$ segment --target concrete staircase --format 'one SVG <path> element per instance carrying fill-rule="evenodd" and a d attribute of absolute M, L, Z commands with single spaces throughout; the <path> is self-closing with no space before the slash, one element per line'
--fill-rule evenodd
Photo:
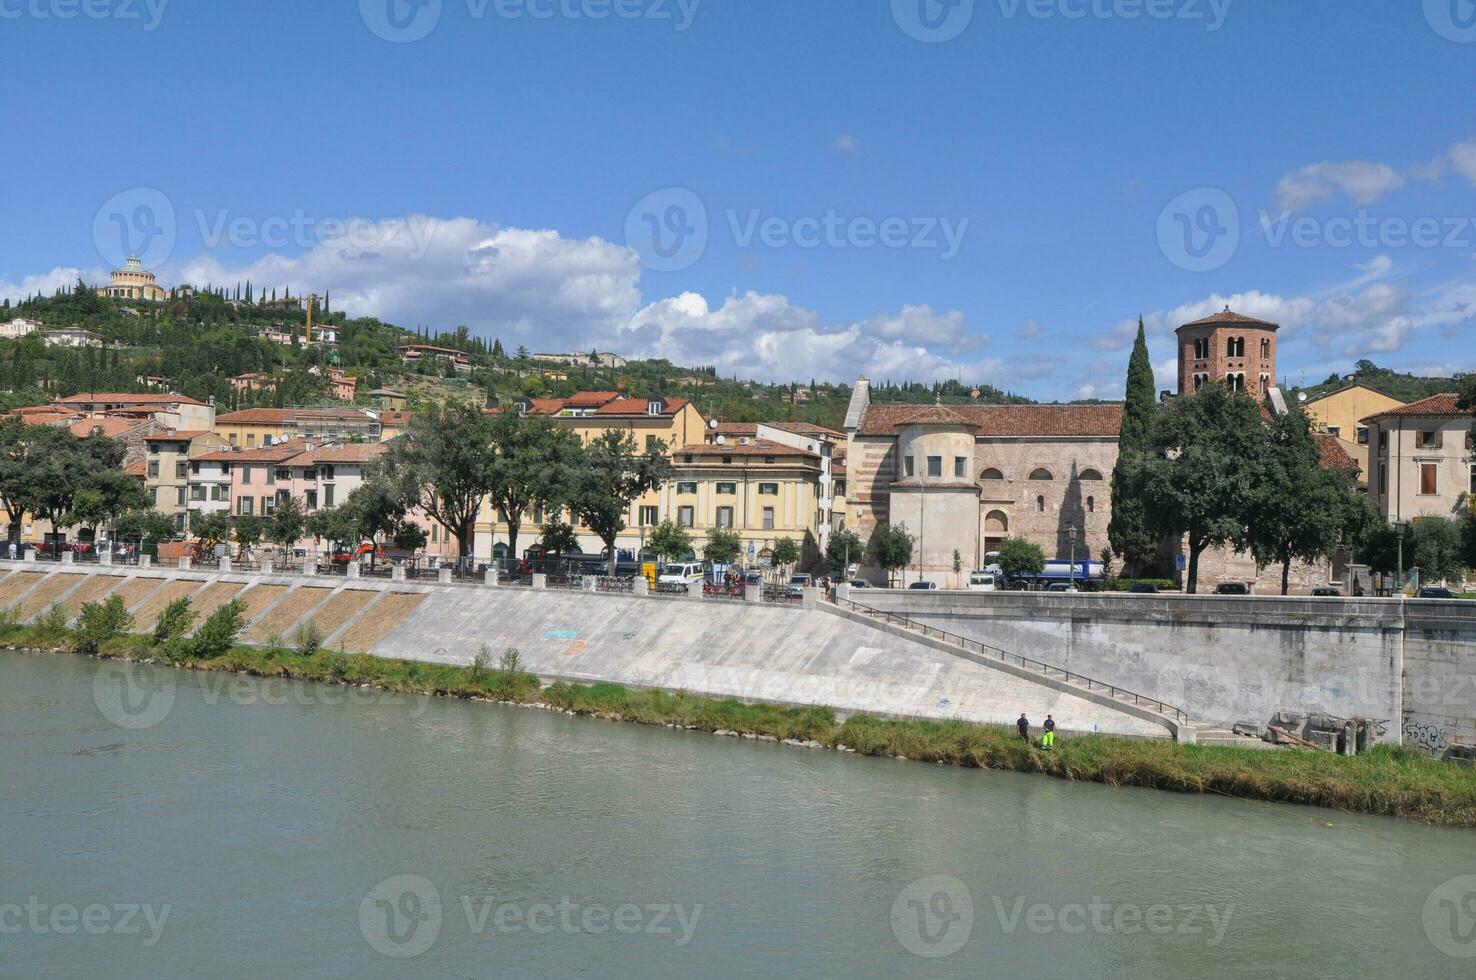
<path fill-rule="evenodd" d="M 863 622 L 885 631 L 919 640 L 939 650 L 1023 677 L 1101 705 L 1114 706 L 1126 713 L 1161 724 L 1175 740 L 1184 743 L 1196 743 L 1202 733 L 1218 744 L 1222 735 L 1234 740 L 1234 745 L 1256 741 L 1203 724 L 1195 724 L 1184 710 L 1157 699 L 947 632 L 898 614 L 868 607 L 842 597 L 831 601 L 818 603 L 819 608 L 858 622 Z"/>

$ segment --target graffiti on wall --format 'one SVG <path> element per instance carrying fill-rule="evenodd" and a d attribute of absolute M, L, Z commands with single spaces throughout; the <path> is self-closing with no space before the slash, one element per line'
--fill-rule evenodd
<path fill-rule="evenodd" d="M 1442 752 L 1449 747 L 1446 729 L 1433 725 L 1420 724 L 1413 722 L 1407 722 L 1403 730 L 1404 740 L 1408 743 L 1414 744 L 1431 752 Z"/>

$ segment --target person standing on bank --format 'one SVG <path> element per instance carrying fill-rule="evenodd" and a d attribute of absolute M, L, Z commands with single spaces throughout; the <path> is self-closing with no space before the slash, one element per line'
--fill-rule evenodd
<path fill-rule="evenodd" d="M 1025 713 L 1022 713 L 1016 724 L 1017 730 L 1022 740 L 1029 742 L 1029 722 Z"/>
<path fill-rule="evenodd" d="M 1044 733 L 1042 741 L 1042 747 L 1046 749 L 1050 749 L 1054 746 L 1056 725 L 1052 717 L 1049 713 L 1043 725 Z"/>

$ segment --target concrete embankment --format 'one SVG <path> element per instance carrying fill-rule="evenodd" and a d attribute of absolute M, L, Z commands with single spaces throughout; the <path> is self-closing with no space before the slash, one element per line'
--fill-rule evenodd
<path fill-rule="evenodd" d="M 694 599 L 507 588 L 155 569 L 92 568 L 0 562 L 0 606 L 29 621 L 55 604 L 73 617 L 83 604 L 117 593 L 135 614 L 138 629 L 147 629 L 167 601 L 185 594 L 212 608 L 237 597 L 247 604 L 246 642 L 290 641 L 297 627 L 311 622 L 326 639 L 324 647 L 413 660 L 469 665 L 484 646 L 494 663 L 507 648 L 518 648 L 525 668 L 547 680 L 602 682 L 790 705 L 824 705 L 845 713 L 1010 724 L 1023 711 L 1037 724 L 1050 712 L 1065 731 L 1091 731 L 1143 737 L 1169 737 L 1173 728 L 1149 713 L 957 655 L 943 647 L 836 614 L 833 610 Z"/>
<path fill-rule="evenodd" d="M 1195 719 L 1227 726 L 1241 720 L 1268 721 L 1277 711 L 1323 712 L 1340 717 L 1366 717 L 1388 722 L 1384 737 L 1443 756 L 1453 745 L 1476 743 L 1476 601 L 1019 593 L 911 592 L 864 589 L 851 595 L 856 601 L 953 633 L 1157 697 L 1186 709 Z"/>

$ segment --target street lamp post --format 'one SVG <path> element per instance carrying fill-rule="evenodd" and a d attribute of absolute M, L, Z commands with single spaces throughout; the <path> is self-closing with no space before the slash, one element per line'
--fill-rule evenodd
<path fill-rule="evenodd" d="M 1076 527 L 1069 527 L 1067 533 L 1070 546 L 1070 589 L 1075 592 L 1075 552 L 1078 530 Z"/>
<path fill-rule="evenodd" d="M 1399 595 L 1403 597 L 1404 569 L 1404 557 L 1403 553 L 1406 525 L 1404 521 L 1400 520 L 1395 523 L 1397 542 L 1397 560 L 1396 589 Z"/>

